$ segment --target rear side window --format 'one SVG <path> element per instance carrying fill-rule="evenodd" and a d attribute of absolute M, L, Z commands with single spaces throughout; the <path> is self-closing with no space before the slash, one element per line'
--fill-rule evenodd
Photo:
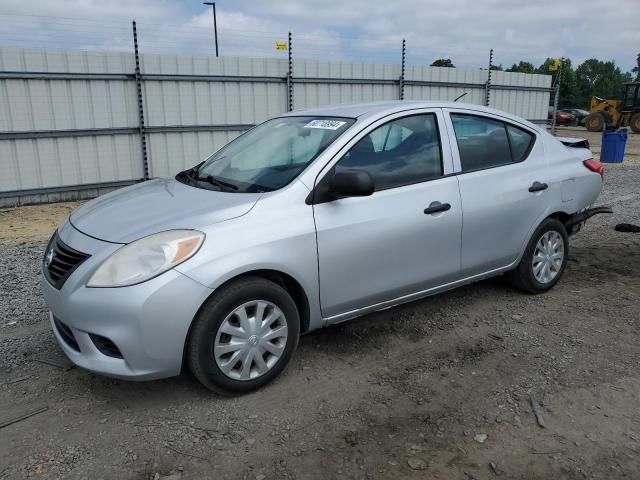
<path fill-rule="evenodd" d="M 530 151 L 534 138 L 532 134 L 524 130 L 497 120 L 473 115 L 459 114 L 450 114 L 456 136 L 463 172 L 478 170 L 511 164 L 524 160 Z"/>

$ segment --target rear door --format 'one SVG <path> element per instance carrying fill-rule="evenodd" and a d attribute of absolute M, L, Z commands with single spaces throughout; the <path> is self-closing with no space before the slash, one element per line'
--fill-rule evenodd
<path fill-rule="evenodd" d="M 345 198 L 314 205 L 314 217 L 316 222 L 321 306 L 323 315 L 331 320 L 455 280 L 458 276 L 460 264 L 460 239 L 462 216 L 457 179 L 452 174 L 451 154 L 448 139 L 441 140 L 439 132 L 444 132 L 442 111 L 437 108 L 416 113 L 396 114 L 375 123 L 353 139 L 319 177 L 318 181 L 333 170 L 358 169 L 369 172 L 375 183 L 375 192 L 369 197 Z"/>
<path fill-rule="evenodd" d="M 542 140 L 535 131 L 501 117 L 462 109 L 448 109 L 447 124 L 452 140 L 453 155 L 459 183 L 462 206 L 464 214 L 462 233 L 461 264 L 461 276 L 465 278 L 507 266 L 516 261 L 537 224 L 547 210 L 549 178 Z"/>

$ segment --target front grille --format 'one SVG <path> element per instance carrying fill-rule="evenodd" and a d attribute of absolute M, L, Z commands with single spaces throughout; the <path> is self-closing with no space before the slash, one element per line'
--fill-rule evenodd
<path fill-rule="evenodd" d="M 90 337 L 97 349 L 103 354 L 110 357 L 122 359 L 123 357 L 120 351 L 116 345 L 109 339 L 105 337 L 99 335 L 93 334 L 89 334 Z"/>
<path fill-rule="evenodd" d="M 90 256 L 76 250 L 63 243 L 56 232 L 51 239 L 47 247 L 43 261 L 43 271 L 50 284 L 59 290 L 62 287 L 67 279 L 76 268 Z"/>
<path fill-rule="evenodd" d="M 79 352 L 80 352 L 79 346 L 72 331 L 69 327 L 54 316 L 53 318 L 55 326 L 59 334 L 66 344 L 71 348 Z"/>

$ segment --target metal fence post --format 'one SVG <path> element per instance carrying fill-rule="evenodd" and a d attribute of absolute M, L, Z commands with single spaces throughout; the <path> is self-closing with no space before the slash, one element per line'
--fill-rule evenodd
<path fill-rule="evenodd" d="M 135 63 L 135 76 L 137 95 L 138 106 L 139 124 L 138 130 L 140 137 L 143 166 L 143 180 L 149 180 L 149 168 L 147 152 L 146 137 L 144 115 L 144 110 L 142 92 L 142 81 L 140 69 L 139 55 L 136 23 L 135 20 L 132 22 L 133 32 Z"/>
<path fill-rule="evenodd" d="M 399 80 L 399 99 L 404 100 L 405 75 L 406 55 L 406 41 L 404 38 L 402 41 L 401 68 L 401 74 Z"/>
<path fill-rule="evenodd" d="M 491 83 L 493 60 L 493 49 L 490 49 L 489 61 L 488 76 L 488 77 L 486 85 L 486 93 L 485 106 L 490 106 L 490 101 Z"/>
<path fill-rule="evenodd" d="M 288 111 L 292 111 L 294 107 L 293 86 L 293 69 L 292 46 L 292 35 L 290 31 L 288 34 L 288 68 L 287 79 Z"/>
<path fill-rule="evenodd" d="M 557 122 L 557 113 L 559 100 L 560 88 L 562 77 L 563 58 L 560 58 L 560 64 L 558 70 L 557 82 L 556 87 L 554 94 L 554 105 L 553 109 L 551 131 L 552 135 L 556 136 Z"/>

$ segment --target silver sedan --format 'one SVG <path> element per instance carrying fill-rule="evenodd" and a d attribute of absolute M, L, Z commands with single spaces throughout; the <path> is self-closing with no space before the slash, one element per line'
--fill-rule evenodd
<path fill-rule="evenodd" d="M 557 140 L 542 129 L 516 116 L 480 106 L 438 102 L 385 102 L 311 109 L 268 120 L 240 136 L 203 162 L 172 177 L 143 182 L 90 201 L 72 213 L 51 238 L 44 257 L 42 289 L 50 310 L 52 329 L 67 357 L 83 368 L 114 377 L 137 380 L 176 376 L 186 364 L 205 386 L 222 394 L 252 391 L 277 377 L 293 356 L 300 335 L 319 328 L 499 274 L 506 274 L 516 287 L 528 293 L 542 293 L 557 284 L 568 262 L 568 236 L 578 231 L 586 219 L 604 209 L 590 209 L 603 187 L 603 169 L 583 142 Z"/>

